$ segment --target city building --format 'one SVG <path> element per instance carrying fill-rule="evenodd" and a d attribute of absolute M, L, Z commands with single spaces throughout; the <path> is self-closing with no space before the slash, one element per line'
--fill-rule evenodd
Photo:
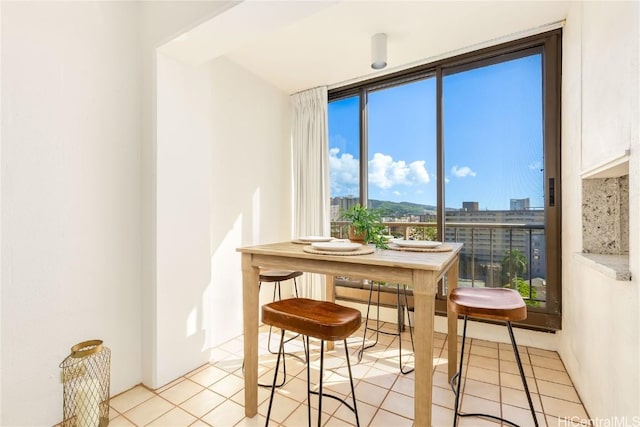
<path fill-rule="evenodd" d="M 510 210 L 525 210 L 529 209 L 530 203 L 530 199 L 528 198 L 525 198 L 521 199 L 510 199 Z"/>
<path fill-rule="evenodd" d="M 479 209 L 479 203 L 477 202 L 463 202 L 462 207 L 462 211 L 469 212 L 478 211 Z"/>
<path fill-rule="evenodd" d="M 523 254 L 527 262 L 527 270 L 524 279 L 545 278 L 546 274 L 546 262 L 544 242 L 544 210 L 491 210 L 467 211 L 446 211 L 445 228 L 445 240 L 452 241 L 465 242 L 463 253 L 467 261 L 461 269 L 461 277 L 477 278 L 488 286 L 504 286 L 499 278 L 503 269 L 503 258 L 512 251 L 518 251 Z"/>

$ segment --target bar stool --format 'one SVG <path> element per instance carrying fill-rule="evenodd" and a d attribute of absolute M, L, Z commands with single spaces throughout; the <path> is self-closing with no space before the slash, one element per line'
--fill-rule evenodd
<path fill-rule="evenodd" d="M 307 368 L 308 423 L 311 427 L 311 412 L 310 397 L 311 393 L 319 395 L 318 414 L 318 426 L 321 426 L 322 400 L 323 396 L 334 398 L 344 404 L 355 414 L 357 427 L 359 427 L 359 421 L 352 375 L 347 344 L 347 338 L 361 326 L 361 314 L 358 310 L 325 301 L 320 301 L 303 298 L 293 298 L 273 302 L 262 306 L 262 318 L 264 323 L 281 329 L 281 338 L 267 414 L 265 426 L 268 426 L 274 397 L 280 359 L 284 352 L 284 335 L 287 330 L 303 335 L 306 339 L 305 353 Z M 324 341 L 343 340 L 353 400 L 353 408 L 344 400 L 329 394 L 323 394 Z M 320 351 L 320 361 L 319 392 L 312 392 L 310 388 L 309 337 L 321 340 Z"/>
<path fill-rule="evenodd" d="M 278 300 L 282 300 L 281 291 L 281 282 L 293 279 L 294 283 L 294 287 L 295 297 L 298 298 L 298 291 L 296 278 L 304 274 L 300 271 L 278 270 L 261 269 L 259 275 L 259 289 L 262 283 L 275 283 L 272 301 L 276 301 L 276 293 L 277 291 Z M 267 346 L 268 351 L 272 354 L 277 354 L 270 347 L 272 332 L 272 327 L 270 327 L 269 332 Z M 288 342 L 298 337 L 298 334 L 284 341 Z"/>
<path fill-rule="evenodd" d="M 514 422 L 492 415 L 476 413 L 460 413 L 459 405 L 467 321 L 468 317 L 505 321 L 508 329 L 514 353 L 535 426 L 538 427 L 538 423 L 519 354 L 512 328 L 511 322 L 527 319 L 527 308 L 521 295 L 515 290 L 503 288 L 458 288 L 451 290 L 448 299 L 448 309 L 464 317 L 464 322 L 461 353 L 458 371 L 451 380 L 451 386 L 455 394 L 455 411 L 453 427 L 457 427 L 458 417 L 477 416 L 486 417 L 501 421 L 513 426 L 518 427 Z M 457 377 L 457 387 L 453 386 Z M 456 337 L 449 337 L 450 340 Z"/>
<path fill-rule="evenodd" d="M 388 285 L 381 283 L 376 283 L 371 280 L 367 310 L 365 318 L 365 325 L 363 335 L 362 345 L 358 353 L 358 362 L 362 361 L 364 351 L 377 345 L 380 333 L 387 335 L 397 336 L 399 340 L 399 366 L 401 374 L 408 374 L 414 371 L 415 367 L 404 371 L 402 359 L 402 341 L 401 334 L 404 324 L 404 310 L 405 306 L 409 310 L 407 291 L 406 285 L 402 285 L 404 298 L 404 306 L 401 302 L 400 284 L 396 284 L 397 305 L 398 313 L 398 325 L 397 332 L 389 332 L 380 329 L 380 297 L 381 289 Z M 375 285 L 377 288 L 377 301 L 376 305 L 377 311 L 375 328 L 369 326 L 369 315 L 372 302 L 372 297 Z M 375 341 L 371 344 L 365 346 L 367 331 L 375 331 Z M 409 331 L 411 340 L 412 350 L 415 351 L 413 339 L 411 320 L 408 316 Z"/>

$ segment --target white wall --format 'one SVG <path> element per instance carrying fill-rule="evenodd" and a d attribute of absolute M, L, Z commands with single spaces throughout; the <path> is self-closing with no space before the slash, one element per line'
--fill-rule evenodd
<path fill-rule="evenodd" d="M 212 117 L 213 134 L 211 154 L 212 173 L 211 202 L 211 254 L 212 276 L 208 296 L 217 304 L 210 320 L 212 325 L 224 325 L 217 328 L 217 334 L 210 337 L 209 344 L 214 345 L 242 333 L 242 304 L 240 255 L 234 251 L 240 246 L 285 240 L 291 238 L 291 161 L 289 120 L 290 114 L 290 99 L 288 95 L 268 84 L 243 68 L 224 58 L 219 58 L 211 63 L 212 93 L 213 100 Z M 272 291 L 272 287 L 265 285 L 260 297 L 265 301 Z"/>
<path fill-rule="evenodd" d="M 638 2 L 585 2 L 582 8 L 582 32 L 581 36 L 582 62 L 582 167 L 585 170 L 623 152 L 626 149 L 638 144 L 638 9 Z"/>
<path fill-rule="evenodd" d="M 51 2 L 0 2 L 2 53 L 2 125 L 1 258 L 0 407 L 0 425 L 53 425 L 62 419 L 62 389 L 58 366 L 74 343 L 91 338 L 101 338 L 112 351 L 111 388 L 112 396 L 144 380 L 149 385 L 156 366 L 155 199 L 155 47 L 233 4 L 229 2 L 171 1 L 156 2 Z"/>
<path fill-rule="evenodd" d="M 637 2 L 586 2 L 575 3 L 568 17 L 564 33 L 563 64 L 562 178 L 563 182 L 563 328 L 559 334 L 559 352 L 591 417 L 603 419 L 626 416 L 628 422 L 640 414 L 639 370 L 640 336 L 639 302 L 637 276 L 640 272 L 639 246 L 640 242 L 639 216 L 640 145 L 638 129 L 639 57 L 639 6 Z M 630 172 L 630 268 L 633 280 L 629 282 L 615 281 L 583 264 L 574 254 L 582 251 L 582 201 L 580 172 L 621 153 L 631 147 Z"/>
<path fill-rule="evenodd" d="M 120 391 L 140 382 L 140 282 L 141 278 L 140 205 L 140 181 L 139 68 L 137 37 L 137 7 L 136 3 L 108 2 L 96 3 L 2 2 L 2 322 L 2 425 L 51 425 L 62 420 L 62 388 L 59 365 L 68 354 L 71 346 L 81 341 L 98 337 L 112 350 L 112 390 Z"/>
<path fill-rule="evenodd" d="M 156 317 L 168 310 L 169 293 L 156 292 L 156 134 L 155 47 L 230 6 L 232 2 L 10 2 L 2 2 L 2 200 L 2 210 L 1 366 L 0 425 L 51 425 L 62 420 L 62 392 L 58 365 L 68 353 L 71 345 L 88 338 L 101 338 L 112 351 L 111 391 L 114 395 L 142 381 L 151 386 L 174 375 L 166 358 L 176 350 L 166 338 L 181 332 L 186 336 L 196 327 L 184 364 L 201 362 L 208 343 L 223 339 L 206 335 L 213 323 L 211 314 L 192 315 L 173 326 L 174 317 Z M 278 107 L 267 116 L 275 121 L 254 129 L 270 145 L 275 137 L 263 134 L 274 128 L 283 151 L 275 150 L 275 165 L 281 166 L 288 153 L 286 115 L 288 97 L 264 85 L 265 108 L 274 107 L 268 96 L 278 97 Z M 254 175 L 275 183 L 261 188 L 280 203 L 288 201 L 289 184 L 280 172 Z M 210 259 L 210 247 L 201 243 L 209 236 L 209 215 L 205 215 L 200 242 L 177 241 L 185 247 L 203 247 L 201 262 Z M 277 225 L 259 236 L 282 238 L 283 226 Z M 258 87 L 257 79 L 241 74 L 237 84 Z M 277 214 L 268 206 L 260 218 L 272 225 Z M 159 287 L 171 289 L 166 280 L 180 275 L 169 269 Z M 210 276 L 202 295 L 192 294 L 192 301 L 212 290 Z M 235 245 L 230 245 L 225 256 L 235 260 Z M 254 209 L 242 216 L 254 224 Z M 260 104 L 246 107 L 257 115 Z M 254 143 L 259 135 L 243 132 Z M 190 171 L 195 180 L 203 168 Z M 278 218 L 288 225 L 289 213 Z M 245 126 L 241 119 L 228 126 Z M 227 174 L 218 175 L 226 186 Z M 265 154 L 266 146 L 254 151 Z"/>
<path fill-rule="evenodd" d="M 210 100 L 211 96 L 210 79 L 207 67 L 192 68 L 159 54 L 157 65 L 157 230 L 156 245 L 157 261 L 156 304 L 157 340 L 156 357 L 158 385 L 162 385 L 207 362 L 208 356 L 204 345 L 203 314 L 209 305 L 203 297 L 210 278 L 209 240 L 210 194 Z"/>
<path fill-rule="evenodd" d="M 142 128 L 141 150 L 142 166 L 141 180 L 142 192 L 142 227 L 141 231 L 142 245 L 142 278 L 141 282 L 142 304 L 142 382 L 152 388 L 159 385 L 158 372 L 158 321 L 157 305 L 160 297 L 157 292 L 157 253 L 156 248 L 158 231 L 156 218 L 157 212 L 156 199 L 157 153 L 156 138 L 157 120 L 156 115 L 157 103 L 156 82 L 157 48 L 166 42 L 176 37 L 200 23 L 231 7 L 234 3 L 225 1 L 149 1 L 140 3 L 139 40 L 141 48 L 140 53 L 142 64 L 142 106 L 140 115 Z"/>
<path fill-rule="evenodd" d="M 223 58 L 194 68 L 159 53 L 157 65 L 157 255 L 157 332 L 156 383 L 147 385 L 159 387 L 208 361 L 210 348 L 242 333 L 241 270 L 238 246 L 290 239 L 290 190 L 289 97 L 235 64 Z"/>

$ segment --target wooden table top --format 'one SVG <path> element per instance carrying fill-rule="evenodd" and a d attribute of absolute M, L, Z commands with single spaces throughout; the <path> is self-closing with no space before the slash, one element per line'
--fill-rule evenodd
<path fill-rule="evenodd" d="M 297 244 L 290 241 L 243 247 L 236 249 L 241 253 L 258 255 L 287 257 L 301 259 L 341 262 L 341 263 L 401 268 L 423 270 L 441 271 L 451 263 L 461 249 L 463 244 L 449 242 L 445 243 L 453 249 L 446 252 L 417 252 L 376 249 L 374 253 L 363 255 L 331 255 L 307 253 L 302 250 L 305 245 Z"/>

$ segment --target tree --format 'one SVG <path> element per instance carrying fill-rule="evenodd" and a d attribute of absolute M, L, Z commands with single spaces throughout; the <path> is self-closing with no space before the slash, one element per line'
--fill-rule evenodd
<path fill-rule="evenodd" d="M 518 249 L 506 250 L 502 262 L 502 281 L 505 286 L 515 289 L 517 288 L 516 284 L 519 277 L 522 277 L 527 269 L 527 263 L 526 258 L 522 252 Z"/>
<path fill-rule="evenodd" d="M 542 304 L 536 300 L 537 296 L 537 292 L 535 288 L 530 286 L 529 282 L 521 278 L 515 278 L 515 285 L 514 289 L 518 291 L 525 301 L 525 305 L 532 307 L 538 307 Z"/>
<path fill-rule="evenodd" d="M 527 260 L 523 253 L 517 249 L 507 250 L 502 261 L 502 286 L 517 290 L 523 298 L 527 306 L 534 307 L 540 307 L 540 302 L 536 301 L 537 293 L 536 289 L 531 287 L 530 283 L 522 278 L 527 269 Z"/>

